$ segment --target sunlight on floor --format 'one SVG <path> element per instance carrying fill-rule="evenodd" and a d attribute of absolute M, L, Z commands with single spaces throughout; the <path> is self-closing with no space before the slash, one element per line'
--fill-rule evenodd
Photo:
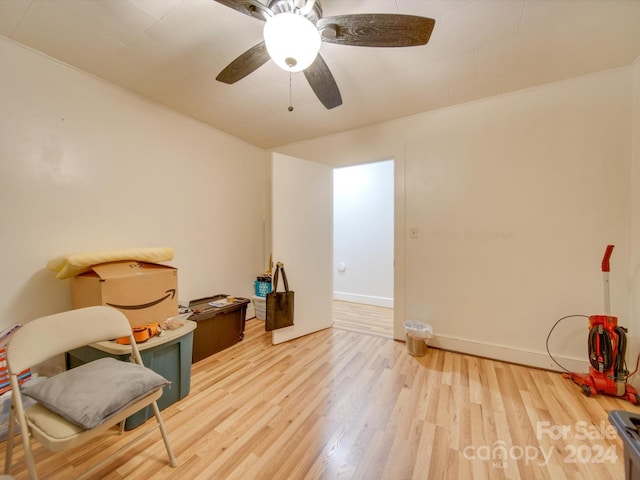
<path fill-rule="evenodd" d="M 385 337 L 386 338 L 393 338 L 393 308 L 388 308 L 341 301 L 333 301 L 333 308 L 334 328 Z"/>

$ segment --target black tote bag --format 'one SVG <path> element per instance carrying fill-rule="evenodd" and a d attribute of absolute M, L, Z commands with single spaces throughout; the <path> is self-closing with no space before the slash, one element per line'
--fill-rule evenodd
<path fill-rule="evenodd" d="M 273 291 L 266 296 L 266 307 L 265 330 L 270 331 L 294 325 L 294 291 L 289 290 L 288 280 L 284 270 L 284 266 L 282 262 L 277 262 L 273 280 Z M 281 272 L 285 290 L 284 292 L 277 292 L 279 272 Z"/>

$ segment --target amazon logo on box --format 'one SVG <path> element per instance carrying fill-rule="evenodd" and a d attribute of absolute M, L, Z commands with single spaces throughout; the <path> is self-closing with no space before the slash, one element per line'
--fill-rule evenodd
<path fill-rule="evenodd" d="M 96 305 L 109 305 L 121 311 L 129 319 L 131 326 L 139 326 L 154 322 L 162 322 L 168 318 L 178 314 L 177 276 L 177 269 L 169 266 L 151 263 L 130 261 L 118 261 L 91 266 L 91 271 L 70 278 L 73 309 Z"/>

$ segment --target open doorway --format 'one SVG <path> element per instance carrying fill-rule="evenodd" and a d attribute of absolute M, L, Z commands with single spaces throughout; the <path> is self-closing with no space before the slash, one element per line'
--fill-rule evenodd
<path fill-rule="evenodd" d="M 334 327 L 393 337 L 394 277 L 394 160 L 370 163 L 333 169 L 333 240 L 334 270 L 333 275 L 334 297 Z"/>

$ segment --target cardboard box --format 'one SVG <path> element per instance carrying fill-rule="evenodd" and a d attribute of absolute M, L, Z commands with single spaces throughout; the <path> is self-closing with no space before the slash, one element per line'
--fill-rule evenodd
<path fill-rule="evenodd" d="M 92 266 L 92 270 L 70 279 L 72 302 L 73 309 L 96 305 L 109 305 L 116 308 L 126 315 L 132 326 L 144 325 L 151 322 L 161 322 L 172 316 L 176 316 L 178 312 L 177 269 L 166 265 L 132 261 L 121 261 L 101 264 Z"/>

